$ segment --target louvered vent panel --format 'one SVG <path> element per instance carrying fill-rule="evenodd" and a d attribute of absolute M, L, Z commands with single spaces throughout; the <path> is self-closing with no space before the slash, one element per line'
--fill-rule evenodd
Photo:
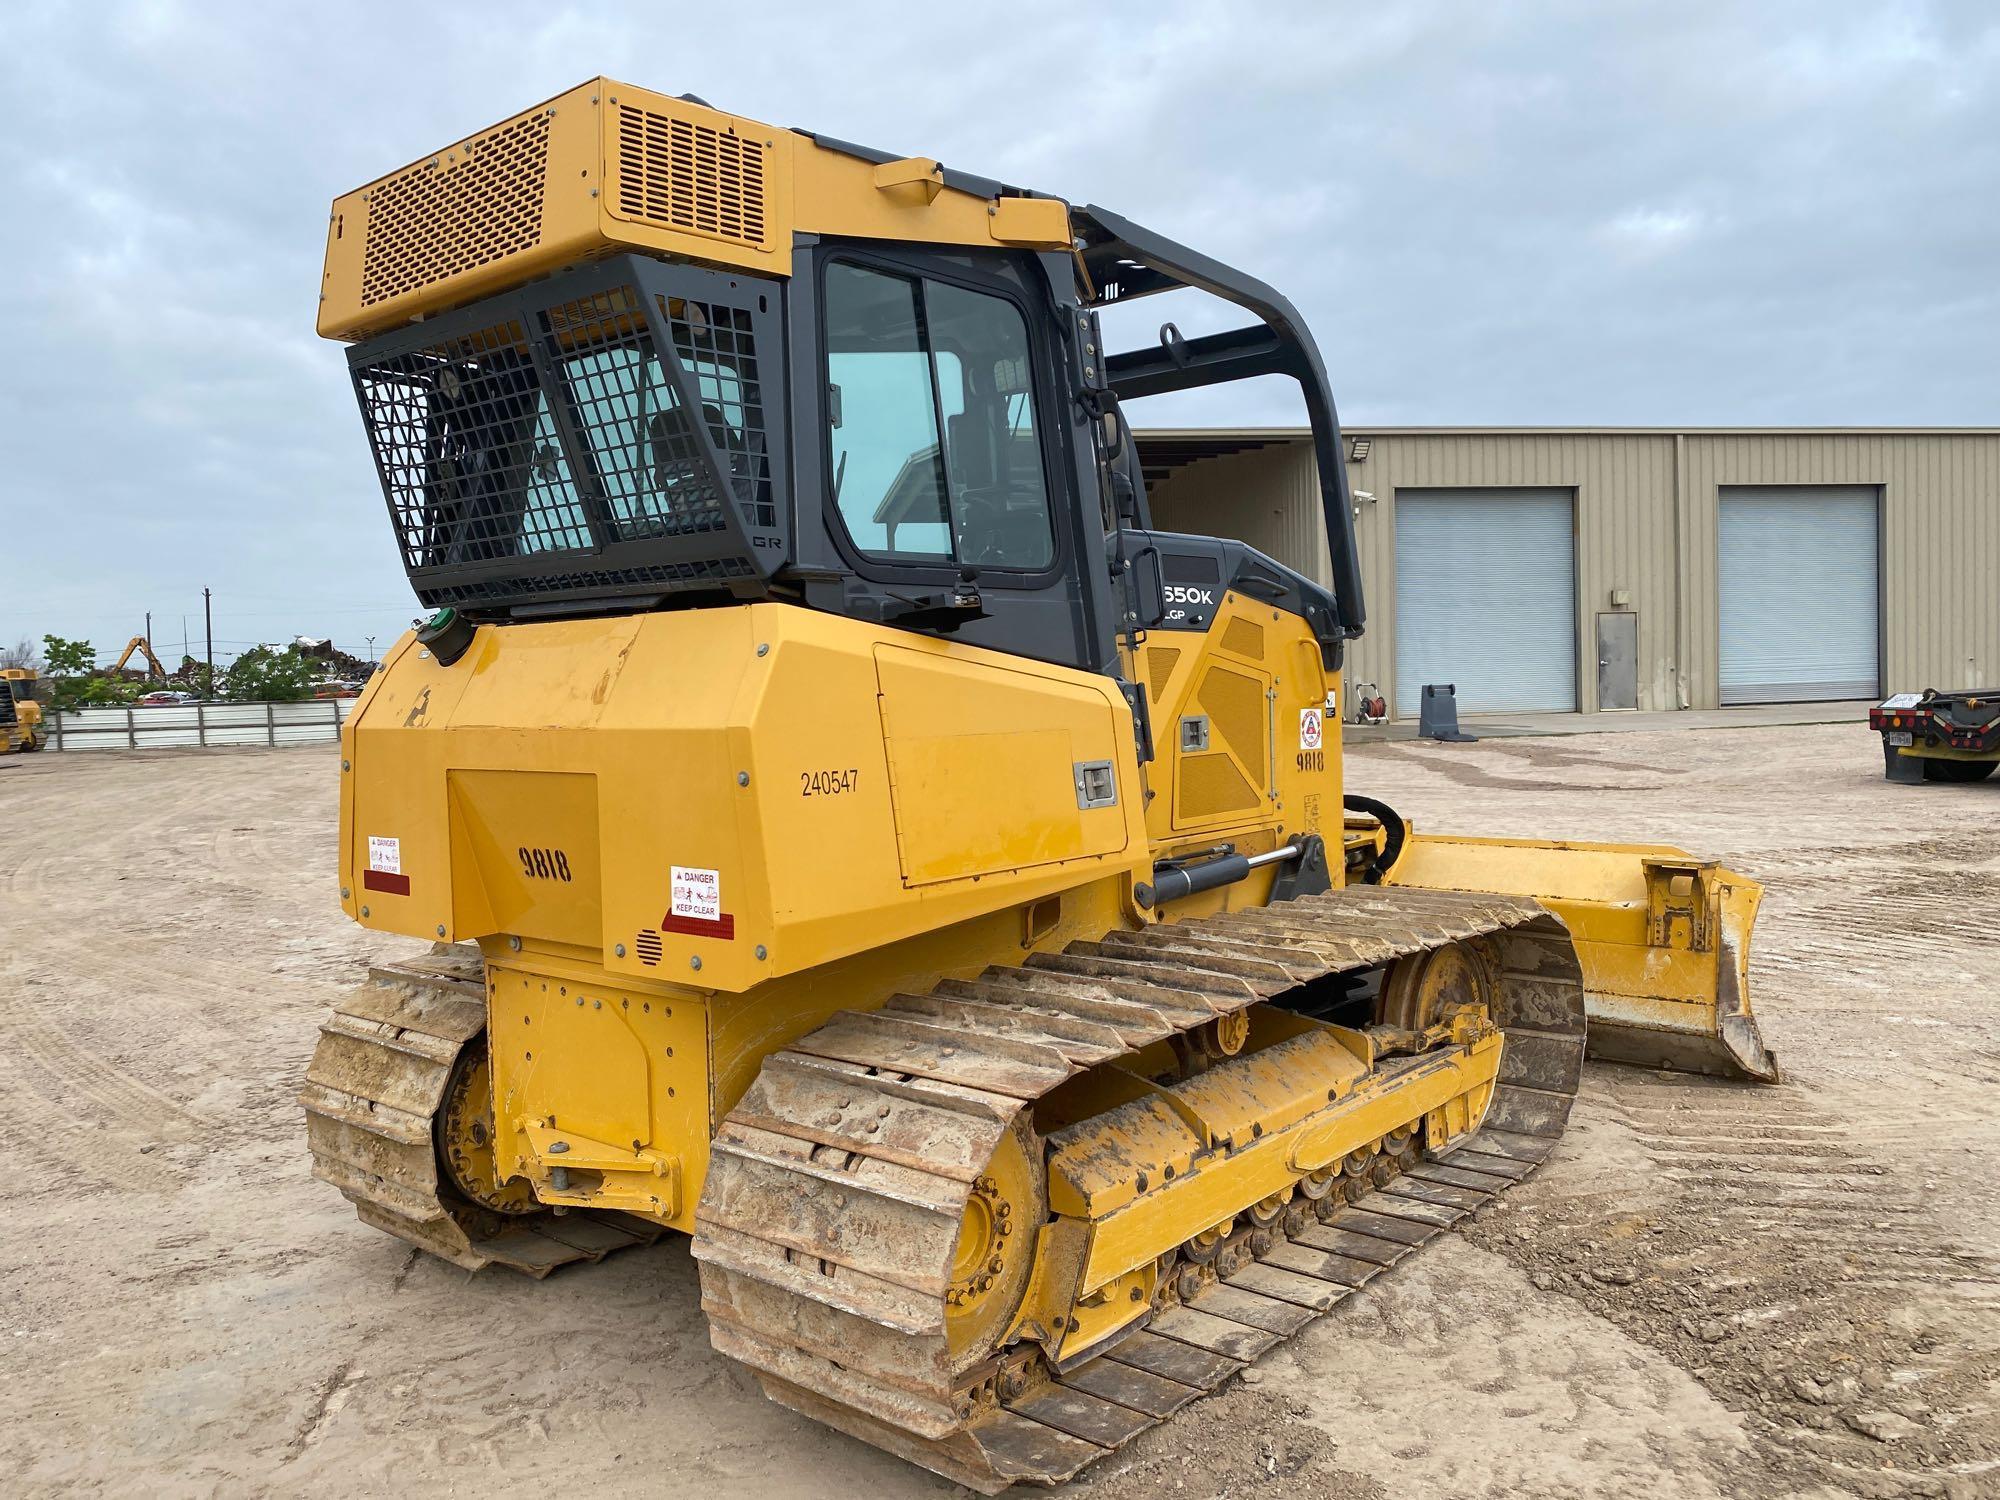
<path fill-rule="evenodd" d="M 462 147 L 465 159 L 454 165 L 447 158 L 434 158 L 376 186 L 368 196 L 368 226 L 362 278 L 362 305 L 375 304 L 532 248 L 540 243 L 550 117 L 544 112 L 517 120 Z"/>
<path fill-rule="evenodd" d="M 1180 814 L 1185 819 L 1199 819 L 1257 807 L 1259 795 L 1226 754 L 1205 754 L 1183 757 L 1180 762 Z"/>
<path fill-rule="evenodd" d="M 662 227 L 762 247 L 766 238 L 766 143 L 673 116 L 622 104 L 617 107 L 618 204 L 623 216 Z"/>
<path fill-rule="evenodd" d="M 663 949 L 661 935 L 657 930 L 645 929 L 638 932 L 636 939 L 636 952 L 642 964 L 646 966 L 657 966 L 661 961 Z"/>
<path fill-rule="evenodd" d="M 1265 770 L 1265 733 L 1267 709 L 1262 685 L 1253 678 L 1217 667 L 1211 667 L 1202 681 L 1199 698 L 1221 742 L 1251 774 L 1261 778 Z"/>
<path fill-rule="evenodd" d="M 1223 649 L 1252 660 L 1263 661 L 1265 632 L 1263 625 L 1239 617 L 1231 621 L 1225 630 L 1221 642 Z"/>

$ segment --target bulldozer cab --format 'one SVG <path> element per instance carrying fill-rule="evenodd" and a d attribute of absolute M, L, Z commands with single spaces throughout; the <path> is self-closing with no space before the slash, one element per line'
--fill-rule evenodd
<path fill-rule="evenodd" d="M 516 619 L 776 599 L 1088 670 L 1129 675 L 1120 632 L 1205 627 L 1212 610 L 1177 604 L 1245 583 L 1306 613 L 1330 669 L 1364 617 L 1333 404 L 1320 358 L 1295 311 L 1269 287 L 1099 209 L 1070 210 L 1072 249 L 982 248 L 829 235 L 795 247 L 789 277 L 766 279 L 638 255 L 616 255 L 357 344 L 349 359 L 408 570 L 422 600 L 480 619 Z M 1334 575 L 1331 591 L 1234 543 L 1153 534 L 1122 401 L 1274 372 L 1299 380 L 1313 421 Z M 1241 305 L 1256 321 L 1240 330 L 1185 341 L 1168 329 L 1159 347 L 1106 354 L 1097 309 L 1111 302 L 1192 286 Z"/>

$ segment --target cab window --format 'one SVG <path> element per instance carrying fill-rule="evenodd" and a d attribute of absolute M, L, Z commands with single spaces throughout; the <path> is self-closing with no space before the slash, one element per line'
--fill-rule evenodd
<path fill-rule="evenodd" d="M 1050 504 L 1034 410 L 1028 333 L 1020 310 L 1008 299 L 939 281 L 835 261 L 826 272 L 827 412 L 831 481 L 837 507 L 853 544 L 870 557 L 901 562 L 1031 571 L 1047 568 L 1055 559 Z"/>

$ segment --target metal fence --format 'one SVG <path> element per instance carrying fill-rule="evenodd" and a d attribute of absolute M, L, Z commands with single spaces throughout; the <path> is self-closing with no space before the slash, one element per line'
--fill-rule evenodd
<path fill-rule="evenodd" d="M 47 714 L 48 744 L 52 750 L 138 749 L 235 746 L 273 746 L 337 741 L 341 724 L 357 700 L 349 698 L 280 703 L 206 703 L 175 706 L 94 708 Z"/>

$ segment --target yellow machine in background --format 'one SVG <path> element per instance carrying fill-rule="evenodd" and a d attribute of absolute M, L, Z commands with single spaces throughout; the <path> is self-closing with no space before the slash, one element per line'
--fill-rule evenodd
<path fill-rule="evenodd" d="M 1742 983 L 1756 885 L 1673 850 L 1428 838 L 1343 787 L 1336 703 L 1343 648 L 1365 618 L 1337 425 L 1321 360 L 1294 309 L 1268 287 L 1109 213 L 598 79 L 335 202 L 319 326 L 342 339 L 409 575 L 434 616 L 393 648 L 342 731 L 341 903 L 359 923 L 436 943 L 430 957 L 381 967 L 327 1021 L 303 1091 L 315 1168 L 377 1226 L 463 1266 L 543 1272 L 678 1230 L 692 1235 L 712 1339 L 782 1402 L 981 1490 L 1059 1481 L 1209 1389 L 1545 1160 L 1568 1117 L 1588 1036 L 1623 1056 L 1769 1074 Z M 1313 421 L 1333 569 L 1329 589 L 1234 541 L 1153 530 L 1122 401 L 1275 372 L 1298 380 Z M 1247 310 L 1248 328 L 1116 354 L 1103 348 L 1100 305 L 1190 286 Z"/>
<path fill-rule="evenodd" d="M 39 750 L 46 744 L 46 736 L 42 728 L 42 706 L 34 697 L 38 676 L 37 672 L 27 668 L 0 668 L 0 753 L 15 753 Z"/>
<path fill-rule="evenodd" d="M 145 636 L 134 636 L 126 645 L 110 671 L 114 675 L 123 673 L 128 663 L 136 653 L 141 655 L 146 662 L 149 672 L 149 680 L 165 680 L 167 673 Z"/>

